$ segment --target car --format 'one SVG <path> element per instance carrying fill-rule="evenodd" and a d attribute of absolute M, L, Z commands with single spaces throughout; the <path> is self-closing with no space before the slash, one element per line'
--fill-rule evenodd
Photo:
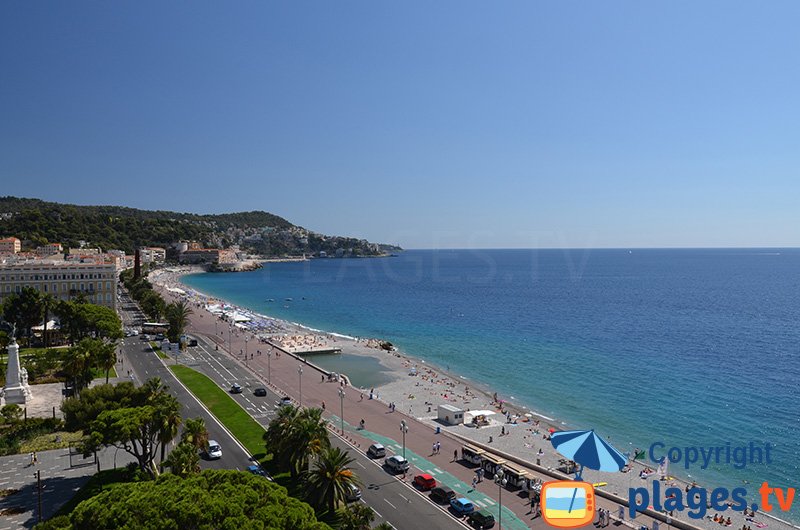
<path fill-rule="evenodd" d="M 217 441 L 213 440 L 209 440 L 207 448 L 206 453 L 209 459 L 218 459 L 222 457 L 222 451 L 221 447 Z"/>
<path fill-rule="evenodd" d="M 450 506 L 453 511 L 460 516 L 470 515 L 475 509 L 474 504 L 468 499 L 464 497 L 459 498 L 455 498 L 450 501 Z"/>
<path fill-rule="evenodd" d="M 420 474 L 415 476 L 413 480 L 413 484 L 418 488 L 423 491 L 427 491 L 433 489 L 436 485 L 436 480 L 429 474 Z"/>
<path fill-rule="evenodd" d="M 409 471 L 408 470 L 410 467 L 408 460 L 401 456 L 397 455 L 393 455 L 385 459 L 385 466 L 390 470 L 396 473 Z"/>
<path fill-rule="evenodd" d="M 361 498 L 362 494 L 361 490 L 357 486 L 350 484 L 347 489 L 345 497 L 346 502 L 353 502 L 357 501 Z"/>
<path fill-rule="evenodd" d="M 234 383 L 231 387 L 230 389 L 230 393 L 235 394 L 239 394 L 243 392 L 242 388 L 238 383 Z"/>
<path fill-rule="evenodd" d="M 455 491 L 448 487 L 443 485 L 438 485 L 431 490 L 430 495 L 431 500 L 439 504 L 447 504 L 456 497 Z"/>
<path fill-rule="evenodd" d="M 263 397 L 267 396 L 267 391 L 264 387 L 259 387 L 254 390 L 254 395 L 258 397 Z"/>
<path fill-rule="evenodd" d="M 261 476 L 272 482 L 274 482 L 273 478 L 259 465 L 251 465 L 247 467 L 249 472 L 255 475 Z"/>
<path fill-rule="evenodd" d="M 290 397 L 286 396 L 287 397 L 283 397 L 280 401 L 280 405 L 283 406 L 292 405 L 292 401 Z"/>
<path fill-rule="evenodd" d="M 373 443 L 375 444 L 370 445 L 367 451 L 367 455 L 372 458 L 381 458 L 385 457 L 386 453 L 385 447 L 381 444 L 377 443 Z"/>
<path fill-rule="evenodd" d="M 490 529 L 494 527 L 495 523 L 495 519 L 492 513 L 485 509 L 469 514 L 467 521 L 470 525 L 481 530 Z"/>

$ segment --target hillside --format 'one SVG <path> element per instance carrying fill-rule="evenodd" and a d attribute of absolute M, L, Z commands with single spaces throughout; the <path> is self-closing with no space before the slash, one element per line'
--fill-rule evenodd
<path fill-rule="evenodd" d="M 157 246 L 166 247 L 179 240 L 197 241 L 206 246 L 226 248 L 234 244 L 268 256 L 297 255 L 324 251 L 333 256 L 370 256 L 398 250 L 396 246 L 372 244 L 364 240 L 315 233 L 295 225 L 280 217 L 263 211 L 240 212 L 214 215 L 205 215 L 164 211 L 153 211 L 117 206 L 82 206 L 49 202 L 31 198 L 0 197 L 0 237 L 16 236 L 23 241 L 23 248 L 31 249 L 49 242 L 57 242 L 67 247 L 77 248 L 83 240 L 89 246 L 105 249 L 121 249 L 130 254 L 137 246 Z"/>

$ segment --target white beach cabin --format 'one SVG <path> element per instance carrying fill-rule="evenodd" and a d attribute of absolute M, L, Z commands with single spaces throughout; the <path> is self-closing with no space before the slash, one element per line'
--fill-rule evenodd
<path fill-rule="evenodd" d="M 462 424 L 464 421 L 464 411 L 463 409 L 446 404 L 438 405 L 438 420 L 449 425 L 453 425 Z"/>

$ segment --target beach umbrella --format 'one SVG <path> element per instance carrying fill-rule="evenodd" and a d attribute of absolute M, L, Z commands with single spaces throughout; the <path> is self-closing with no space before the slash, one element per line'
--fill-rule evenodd
<path fill-rule="evenodd" d="M 627 463 L 626 457 L 618 450 L 613 447 L 596 434 L 593 430 L 587 431 L 561 431 L 551 434 L 551 442 L 556 451 L 567 458 L 579 464 L 581 468 L 576 475 L 576 480 L 579 480 L 584 466 L 594 470 L 614 472 L 620 471 Z"/>

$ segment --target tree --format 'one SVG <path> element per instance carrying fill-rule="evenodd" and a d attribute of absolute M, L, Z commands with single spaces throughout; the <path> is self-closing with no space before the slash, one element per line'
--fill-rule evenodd
<path fill-rule="evenodd" d="M 183 477 L 200 472 L 200 459 L 197 449 L 191 444 L 187 442 L 181 442 L 172 450 L 167 458 L 162 461 L 162 466 L 170 469 L 171 473 Z"/>
<path fill-rule="evenodd" d="M 389 523 L 385 522 L 381 522 L 372 530 L 396 530 Z"/>
<path fill-rule="evenodd" d="M 49 347 L 49 340 L 47 326 L 51 310 L 57 305 L 57 300 L 50 293 L 43 293 L 41 296 L 41 300 L 43 316 L 43 326 L 42 339 L 45 347 Z"/>
<path fill-rule="evenodd" d="M 352 487 L 357 486 L 360 482 L 355 474 L 349 467 L 355 460 L 345 451 L 337 447 L 326 448 L 321 452 L 311 471 L 307 472 L 305 476 L 308 489 L 308 497 L 313 505 L 318 509 L 326 508 L 332 513 L 340 503 L 345 503 L 347 496 L 350 492 Z"/>
<path fill-rule="evenodd" d="M 169 323 L 169 328 L 167 335 L 170 342 L 177 343 L 182 335 L 189 322 L 188 317 L 194 313 L 184 300 L 167 305 L 165 312 L 166 317 Z"/>
<path fill-rule="evenodd" d="M 112 342 L 123 337 L 121 318 L 111 309 L 103 306 L 71 300 L 73 301 L 61 301 L 56 304 L 55 312 L 60 318 L 62 331 L 66 334 L 69 340 L 73 344 L 87 337 L 102 339 Z"/>
<path fill-rule="evenodd" d="M 18 423 L 20 419 L 23 415 L 23 410 L 19 405 L 15 404 L 5 404 L 0 411 L 0 415 L 2 416 L 5 423 L 12 424 Z"/>
<path fill-rule="evenodd" d="M 73 387 L 78 394 L 87 387 L 93 378 L 93 367 L 96 361 L 95 357 L 95 353 L 102 343 L 93 339 L 88 338 L 84 338 L 76 345 L 64 350 L 62 364 L 62 369 L 72 383 Z"/>
<path fill-rule="evenodd" d="M 102 341 L 95 341 L 96 347 L 93 357 L 93 364 L 105 371 L 106 379 L 106 384 L 108 384 L 109 380 L 110 371 L 116 363 L 117 358 L 116 351 L 116 344 Z"/>
<path fill-rule="evenodd" d="M 310 458 L 321 453 L 331 445 L 325 422 L 322 418 L 322 409 L 314 408 L 302 409 L 299 415 L 299 421 L 292 435 L 291 468 L 293 475 L 297 475 L 304 470 L 308 469 Z"/>
<path fill-rule="evenodd" d="M 360 503 L 356 503 L 342 510 L 340 514 L 340 519 L 339 530 L 371 530 L 371 524 L 375 518 L 375 512 L 367 505 Z"/>
<path fill-rule="evenodd" d="M 187 443 L 193 446 L 198 451 L 206 448 L 209 438 L 209 433 L 206 427 L 204 419 L 200 417 L 196 418 L 191 418 L 186 420 L 181 438 L 182 443 Z"/>
<path fill-rule="evenodd" d="M 152 320 L 156 322 L 160 321 L 166 309 L 166 303 L 162 297 L 156 292 L 151 289 L 149 289 L 140 297 L 139 302 L 142 309 Z"/>
<path fill-rule="evenodd" d="M 30 340 L 32 327 L 40 323 L 42 318 L 43 308 L 41 294 L 38 290 L 31 287 L 23 287 L 19 294 L 14 293 L 7 297 L 3 304 L 3 317 L 6 321 L 16 323 L 19 328 L 24 331 L 25 336 Z"/>
<path fill-rule="evenodd" d="M 273 530 L 331 530 L 326 524 L 317 521 L 313 509 L 305 503 L 288 495 L 285 488 L 250 474 L 229 470 L 206 470 L 183 478 L 173 474 L 164 474 L 154 481 L 130 482 L 105 487 L 101 493 L 79 504 L 69 516 L 69 520 L 58 519 L 57 526 L 49 521 L 42 526 L 48 530 L 75 530 L 89 528 L 108 530 L 127 528 L 143 530 L 218 528 L 244 530 L 268 529 Z"/>
<path fill-rule="evenodd" d="M 153 478 L 159 475 L 158 470 L 154 462 L 161 446 L 171 440 L 167 434 L 173 432 L 172 425 L 180 423 L 180 405 L 175 397 L 168 393 L 168 388 L 157 378 L 153 378 L 137 389 L 129 383 L 122 383 L 120 393 L 124 399 L 118 402 L 109 400 L 117 391 L 109 389 L 110 385 L 102 385 L 103 390 L 90 389 L 77 398 L 68 399 L 62 407 L 68 425 L 82 429 L 86 435 L 82 443 L 84 453 L 87 454 L 101 447 L 110 445 L 126 451 L 136 459 L 139 468 Z M 88 398 L 86 403 L 82 403 L 87 393 Z"/>

